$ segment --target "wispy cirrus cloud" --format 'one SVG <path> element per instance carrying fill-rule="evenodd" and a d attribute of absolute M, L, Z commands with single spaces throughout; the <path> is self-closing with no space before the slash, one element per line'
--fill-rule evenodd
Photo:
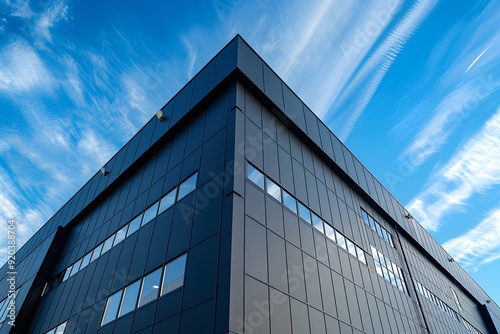
<path fill-rule="evenodd" d="M 47 66 L 35 49 L 27 43 L 21 40 L 17 40 L 0 49 L 0 91 L 7 93 L 23 93 L 34 89 L 44 91 L 48 91 L 52 89 L 54 84 L 54 80 L 52 75 Z"/>
<path fill-rule="evenodd" d="M 443 246 L 452 257 L 466 267 L 472 267 L 473 270 L 478 270 L 479 267 L 485 264 L 490 263 L 500 258 L 500 207 L 491 211 L 479 224 L 463 234 L 447 241 Z"/>
<path fill-rule="evenodd" d="M 465 119 L 488 108 L 479 107 L 500 89 L 498 61 L 500 54 L 500 48 L 494 46 L 500 45 L 500 33 L 497 28 L 500 14 L 493 3 L 485 7 L 480 14 L 468 23 L 459 22 L 434 50 L 429 58 L 427 69 L 422 80 L 413 91 L 409 93 L 406 100 L 410 101 L 401 107 L 411 111 L 405 113 L 405 117 L 395 128 L 405 136 L 409 133 L 413 135 L 413 139 L 400 155 L 400 159 L 409 161 L 415 167 L 422 164 L 445 145 L 449 138 L 463 125 Z M 450 54 L 455 55 L 449 61 Z"/>
<path fill-rule="evenodd" d="M 465 205 L 471 196 L 482 192 L 495 185 L 500 184 L 500 107 L 496 112 L 475 135 L 470 138 L 453 156 L 448 163 L 433 175 L 429 186 L 412 200 L 408 206 L 409 210 L 425 228 L 435 231 L 442 225 L 441 218 L 454 208 Z"/>
<path fill-rule="evenodd" d="M 437 1 L 433 0 L 427 1 L 417 1 L 408 8 L 402 16 L 397 18 L 388 29 L 387 33 L 380 37 L 381 39 L 356 71 L 355 74 L 347 84 L 342 89 L 329 111 L 335 115 L 332 119 L 332 124 L 341 124 L 337 130 L 337 136 L 344 141 L 349 135 L 357 121 L 375 93 L 388 70 L 408 40 L 436 5 Z"/>
<path fill-rule="evenodd" d="M 52 42 L 51 29 L 55 27 L 60 21 L 68 20 L 68 12 L 69 6 L 63 1 L 58 0 L 51 3 L 39 16 L 37 20 L 34 28 L 37 34 L 42 37 L 48 42 Z"/>

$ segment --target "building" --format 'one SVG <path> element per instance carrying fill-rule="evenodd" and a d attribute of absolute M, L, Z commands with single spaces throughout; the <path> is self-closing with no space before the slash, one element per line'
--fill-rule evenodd
<path fill-rule="evenodd" d="M 497 333 L 500 328 L 500 308 L 414 219 L 249 46 L 238 35 L 190 81 L 17 252 L 15 262 L 15 327 L 9 326 L 11 298 L 0 299 L 1 333 L 292 333 L 296 334 L 369 333 Z M 2 296 L 7 296 L 10 285 L 8 264 L 0 270 Z"/>

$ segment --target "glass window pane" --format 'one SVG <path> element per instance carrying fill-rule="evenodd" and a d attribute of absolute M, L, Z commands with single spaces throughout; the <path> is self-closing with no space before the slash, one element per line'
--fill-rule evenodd
<path fill-rule="evenodd" d="M 358 259 L 363 263 L 366 264 L 366 259 L 365 254 L 363 250 L 356 246 L 356 250 Z"/>
<path fill-rule="evenodd" d="M 312 217 L 313 225 L 315 228 L 323 233 L 324 233 L 323 221 L 322 221 L 320 217 L 319 217 L 313 213 L 311 213 Z"/>
<path fill-rule="evenodd" d="M 72 266 L 71 266 L 67 268 L 64 274 L 63 279 L 62 281 L 66 281 L 70 276 L 72 270 Z"/>
<path fill-rule="evenodd" d="M 256 185 L 263 190 L 264 190 L 264 175 L 258 170 L 248 163 L 247 164 L 247 178 Z"/>
<path fill-rule="evenodd" d="M 129 227 L 127 233 L 127 237 L 131 235 L 133 233 L 140 228 L 141 222 L 142 222 L 143 214 L 140 214 L 129 223 Z"/>
<path fill-rule="evenodd" d="M 90 252 L 84 256 L 81 263 L 80 267 L 80 271 L 81 270 L 87 266 L 90 262 L 91 257 L 92 253 Z"/>
<path fill-rule="evenodd" d="M 113 247 L 123 240 L 125 239 L 127 233 L 128 225 L 128 224 L 121 229 L 117 232 L 114 240 Z"/>
<path fill-rule="evenodd" d="M 267 193 L 277 200 L 277 201 L 281 202 L 281 189 L 278 185 L 268 178 L 266 178 L 266 183 Z"/>
<path fill-rule="evenodd" d="M 177 198 L 177 202 L 188 194 L 196 189 L 197 177 L 197 173 L 194 174 L 179 185 L 179 188 Z"/>
<path fill-rule="evenodd" d="M 113 243 L 115 235 L 114 234 L 104 241 L 103 246 L 101 252 L 101 254 L 103 254 L 112 248 Z"/>
<path fill-rule="evenodd" d="M 378 261 L 374 261 L 376 267 L 376 271 L 378 275 L 383 276 L 382 269 L 382 268 L 379 262 Z"/>
<path fill-rule="evenodd" d="M 108 323 L 113 320 L 116 319 L 119 306 L 120 306 L 120 302 L 123 290 L 121 290 L 108 297 L 104 314 L 102 319 L 101 326 Z"/>
<path fill-rule="evenodd" d="M 376 230 L 376 225 L 378 225 L 371 216 L 368 216 L 368 222 L 370 227 L 374 230 Z"/>
<path fill-rule="evenodd" d="M 304 220 L 310 224 L 311 224 L 311 214 L 309 209 L 302 204 L 303 203 L 298 202 L 299 214 L 300 217 Z"/>
<path fill-rule="evenodd" d="M 350 240 L 346 239 L 346 243 L 348 250 L 348 252 L 352 255 L 356 257 L 357 256 L 355 246 Z"/>
<path fill-rule="evenodd" d="M 297 212 L 297 203 L 296 199 L 285 191 L 283 191 L 283 201 L 286 207 L 290 210 L 296 214 Z"/>
<path fill-rule="evenodd" d="M 138 298 L 140 286 L 141 284 L 141 280 L 137 280 L 137 281 L 128 286 L 124 289 L 124 293 L 120 309 L 118 314 L 118 318 L 119 317 L 135 309 L 137 305 Z"/>
<path fill-rule="evenodd" d="M 67 322 L 63 322 L 65 323 L 60 324 L 57 328 L 55 332 L 55 334 L 63 334 L 66 327 Z"/>
<path fill-rule="evenodd" d="M 95 261 L 100 255 L 103 247 L 103 243 L 102 243 L 98 245 L 92 252 L 91 262 Z"/>
<path fill-rule="evenodd" d="M 338 245 L 342 248 L 346 250 L 347 250 L 346 244 L 346 240 L 344 236 L 338 232 L 336 231 L 335 231 L 337 242 Z"/>
<path fill-rule="evenodd" d="M 81 259 L 77 261 L 73 266 L 70 276 L 72 276 L 78 272 L 80 267 L 81 261 Z"/>
<path fill-rule="evenodd" d="M 158 214 L 159 214 L 164 211 L 171 207 L 175 202 L 176 197 L 177 193 L 177 187 L 171 190 L 171 191 L 161 198 L 160 203 L 159 211 Z"/>
<path fill-rule="evenodd" d="M 369 218 L 367 214 L 364 210 L 362 210 L 362 214 L 363 220 L 364 221 L 366 225 L 370 225 L 369 220 Z"/>
<path fill-rule="evenodd" d="M 53 329 L 45 333 L 46 334 L 55 334 L 55 332 L 56 328 L 53 328 Z"/>
<path fill-rule="evenodd" d="M 143 226 L 150 222 L 150 221 L 156 217 L 158 210 L 158 202 L 156 202 L 145 211 L 144 214 L 143 220 L 141 226 Z"/>
<path fill-rule="evenodd" d="M 170 292 L 182 286 L 183 284 L 184 276 L 186 261 L 186 253 L 184 255 L 174 260 L 167 264 L 163 280 L 162 289 L 162 295 Z"/>
<path fill-rule="evenodd" d="M 325 228 L 325 233 L 328 238 L 334 242 L 336 242 L 335 238 L 335 234 L 334 230 L 329 224 L 325 222 L 324 226 Z"/>
<path fill-rule="evenodd" d="M 143 278 L 143 280 L 140 297 L 138 307 L 139 307 L 151 301 L 155 300 L 158 296 L 160 282 L 162 270 L 162 268 L 160 268 L 155 271 L 149 274 Z"/>

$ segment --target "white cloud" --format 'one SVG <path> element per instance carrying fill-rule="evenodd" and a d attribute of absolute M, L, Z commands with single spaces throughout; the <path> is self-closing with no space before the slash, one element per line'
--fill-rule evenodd
<path fill-rule="evenodd" d="M 407 205 L 409 209 L 424 227 L 430 230 L 437 230 L 441 224 L 441 218 L 453 208 L 463 205 L 473 194 L 480 193 L 495 185 L 500 184 L 500 107 L 496 112 L 476 134 L 464 144 L 462 148 L 455 154 L 448 163 L 444 166 L 431 178 L 435 181 Z"/>
<path fill-rule="evenodd" d="M 422 164 L 447 143 L 449 137 L 465 124 L 465 120 L 471 116 L 484 110 L 481 105 L 500 88 L 498 65 L 498 61 L 500 54 L 500 48 L 491 46 L 500 44 L 500 31 L 496 29 L 500 15 L 494 6 L 489 5 L 480 14 L 465 26 L 461 23 L 457 24 L 441 42 L 434 49 L 430 56 L 426 70 L 422 75 L 423 80 L 417 83 L 415 89 L 409 93 L 405 100 L 412 101 L 403 107 L 405 117 L 394 129 L 400 129 L 401 135 L 414 134 L 413 139 L 400 155 L 400 160 L 408 160 L 415 167 Z"/>
<path fill-rule="evenodd" d="M 471 267 L 476 271 L 480 265 L 490 263 L 500 258 L 500 207 L 488 213 L 490 214 L 476 226 L 462 235 L 447 241 L 443 246 L 452 257 L 463 265 Z"/>
<path fill-rule="evenodd" d="M 21 93 L 36 89 L 43 91 L 51 91 L 54 81 L 44 62 L 35 50 L 31 46 L 24 42 L 20 41 L 16 41 L 6 46 L 0 53 L 0 90 L 9 93 Z"/>
<path fill-rule="evenodd" d="M 35 26 L 35 31 L 47 41 L 52 42 L 51 30 L 58 22 L 69 19 L 67 16 L 68 12 L 68 5 L 62 1 L 55 1 L 43 12 L 39 16 Z"/>
<path fill-rule="evenodd" d="M 11 8 L 12 12 L 10 14 L 11 16 L 29 19 L 31 19 L 33 15 L 33 12 L 30 7 L 29 2 L 28 0 L 18 0 L 11 3 L 7 0 L 7 4 L 11 6 Z"/>
<path fill-rule="evenodd" d="M 85 103 L 84 98 L 83 88 L 83 84 L 80 78 L 79 70 L 78 65 L 74 59 L 68 55 L 63 58 L 63 63 L 65 67 L 65 72 L 66 80 L 62 81 L 63 88 L 74 103 L 79 106 L 83 105 Z"/>
<path fill-rule="evenodd" d="M 335 116 L 333 124 L 341 124 L 337 132 L 337 136 L 343 141 L 348 137 L 354 126 L 371 99 L 388 70 L 408 40 L 438 2 L 434 0 L 425 1 L 417 1 L 391 29 L 383 38 L 374 51 L 369 54 L 367 59 L 361 66 L 352 79 L 342 90 L 332 107 L 335 112 L 342 111 L 340 114 Z"/>

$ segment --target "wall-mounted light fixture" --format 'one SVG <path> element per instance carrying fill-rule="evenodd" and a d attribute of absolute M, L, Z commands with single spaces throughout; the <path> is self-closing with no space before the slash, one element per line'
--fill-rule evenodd
<path fill-rule="evenodd" d="M 408 212 L 405 216 L 405 218 L 409 219 L 413 219 L 413 216 L 409 213 Z"/>
<path fill-rule="evenodd" d="M 164 120 L 165 118 L 165 116 L 162 110 L 161 109 L 156 112 L 156 116 L 160 122 Z"/>
<path fill-rule="evenodd" d="M 105 167 L 104 165 L 103 168 L 102 166 L 100 170 L 102 174 L 102 175 L 106 176 L 108 173 L 108 172 Z"/>
<path fill-rule="evenodd" d="M 448 258 L 448 259 L 450 263 L 454 262 L 455 260 L 451 257 Z"/>

